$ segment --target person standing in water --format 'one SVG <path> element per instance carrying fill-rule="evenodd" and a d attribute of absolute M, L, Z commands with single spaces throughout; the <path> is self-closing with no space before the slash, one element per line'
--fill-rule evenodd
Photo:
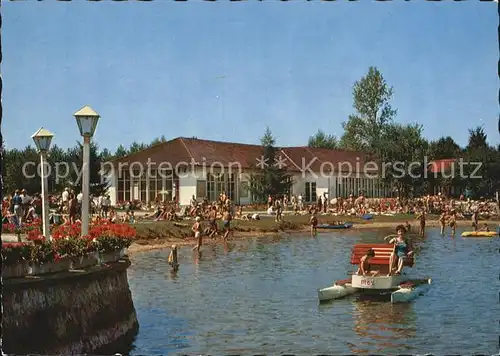
<path fill-rule="evenodd" d="M 281 201 L 278 197 L 275 201 L 275 210 L 276 208 L 275 215 L 275 221 L 278 222 L 282 221 L 282 210 Z"/>
<path fill-rule="evenodd" d="M 472 218 L 472 226 L 474 229 L 475 232 L 476 230 L 477 232 L 478 228 L 479 215 L 477 210 L 474 210 L 474 211 L 471 218 Z"/>
<path fill-rule="evenodd" d="M 411 231 L 411 224 L 407 221 L 406 220 L 405 227 L 408 233 L 409 232 Z"/>
<path fill-rule="evenodd" d="M 425 235 L 426 217 L 426 213 L 425 209 L 422 209 L 417 217 L 417 221 L 418 219 L 420 223 L 420 235 L 423 236 Z"/>
<path fill-rule="evenodd" d="M 450 215 L 448 221 L 448 223 L 452 231 L 452 235 L 455 235 L 456 229 L 456 212 L 455 210 L 451 210 Z"/>
<path fill-rule="evenodd" d="M 310 219 L 311 232 L 311 236 L 314 237 L 315 237 L 317 233 L 317 229 L 318 221 L 316 214 L 316 211 L 314 210 Z"/>
<path fill-rule="evenodd" d="M 444 231 L 446 226 L 446 218 L 447 220 L 446 212 L 443 211 L 440 216 L 439 219 L 440 227 L 440 231 L 441 235 L 444 235 Z"/>
<path fill-rule="evenodd" d="M 224 227 L 225 229 L 224 239 L 226 242 L 229 236 L 229 235 L 232 231 L 230 227 L 231 219 L 232 221 L 232 216 L 229 210 L 230 209 L 226 209 L 224 213 L 223 220 Z"/>
<path fill-rule="evenodd" d="M 200 224 L 201 218 L 199 217 L 200 216 L 196 217 L 196 221 L 194 225 L 192 226 L 192 230 L 194 233 L 197 240 L 197 245 L 192 249 L 199 251 L 201 248 L 202 244 L 201 223 Z"/>

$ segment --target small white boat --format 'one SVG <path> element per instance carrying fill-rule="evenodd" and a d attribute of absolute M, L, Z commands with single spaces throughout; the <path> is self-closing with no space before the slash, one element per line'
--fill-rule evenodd
<path fill-rule="evenodd" d="M 431 283 L 431 279 L 411 279 L 403 275 L 399 275 L 387 276 L 389 268 L 389 259 L 395 245 L 387 244 L 359 244 L 354 246 L 351 258 L 351 264 L 359 265 L 360 259 L 366 252 L 370 248 L 375 251 L 375 256 L 371 259 L 370 263 L 374 268 L 374 270 L 379 270 L 379 276 L 365 276 L 354 274 L 349 278 L 344 280 L 336 281 L 333 286 L 320 289 L 317 291 L 320 302 L 342 298 L 357 293 L 363 293 L 380 294 L 391 293 L 391 303 L 408 302 L 425 293 L 430 287 Z M 411 257 L 405 261 L 405 266 L 409 267 L 413 267 L 413 258 Z"/>

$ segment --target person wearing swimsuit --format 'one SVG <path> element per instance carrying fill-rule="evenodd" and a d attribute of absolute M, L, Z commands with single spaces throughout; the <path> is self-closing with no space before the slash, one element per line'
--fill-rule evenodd
<path fill-rule="evenodd" d="M 412 231 L 411 230 L 411 224 L 407 221 L 406 220 L 405 227 L 408 232 Z"/>
<path fill-rule="evenodd" d="M 196 217 L 196 221 L 194 225 L 192 226 L 192 230 L 194 233 L 197 240 L 197 245 L 192 249 L 199 251 L 202 245 L 201 222 L 200 224 L 201 218 L 199 217 L 200 216 Z"/>
<path fill-rule="evenodd" d="M 444 235 L 444 232 L 446 224 L 446 213 L 444 212 L 442 212 L 439 219 L 440 227 L 440 231 L 441 235 Z"/>
<path fill-rule="evenodd" d="M 228 209 L 226 210 L 224 214 L 224 222 L 223 220 L 225 230 L 224 239 L 225 240 L 227 240 L 229 235 L 231 232 L 230 223 L 232 219 L 232 216 Z"/>
<path fill-rule="evenodd" d="M 317 233 L 317 230 L 318 220 L 316 216 L 316 212 L 314 211 L 313 210 L 312 215 L 310 219 L 311 233 L 312 238 L 313 237 L 315 237 Z"/>
<path fill-rule="evenodd" d="M 218 230 L 217 221 L 216 223 L 217 213 L 217 208 L 216 206 L 212 206 L 212 207 L 209 214 L 210 228 L 211 231 L 209 237 L 213 238 L 213 237 L 215 234 L 220 235 Z"/>
<path fill-rule="evenodd" d="M 472 226 L 474 229 L 474 231 L 477 231 L 478 229 L 478 214 L 477 210 L 475 210 L 472 215 Z"/>
<path fill-rule="evenodd" d="M 370 262 L 371 258 L 375 257 L 375 253 L 373 249 L 369 249 L 365 255 L 360 259 L 360 266 L 355 274 L 360 275 L 367 276 L 367 274 L 371 276 L 377 276 L 379 272 L 380 271 L 373 270 L 372 271 Z"/>
<path fill-rule="evenodd" d="M 389 240 L 389 244 L 395 244 L 395 248 L 394 252 L 390 256 L 389 268 L 389 272 L 387 276 L 391 276 L 396 259 L 397 259 L 397 269 L 395 273 L 396 275 L 400 275 L 402 270 L 405 259 L 413 254 L 413 251 L 409 251 L 409 247 L 404 235 L 407 231 L 403 225 L 398 225 L 396 229 L 397 233 L 396 237 Z M 395 235 L 390 235 L 385 238 L 386 240 Z"/>
<path fill-rule="evenodd" d="M 425 235 L 426 217 L 426 213 L 424 209 L 422 209 L 422 210 L 418 216 L 417 219 L 419 219 L 420 223 L 420 235 L 423 236 Z"/>
<path fill-rule="evenodd" d="M 452 231 L 452 235 L 455 235 L 456 229 L 456 212 L 453 210 L 452 209 L 448 222 L 450 227 Z"/>

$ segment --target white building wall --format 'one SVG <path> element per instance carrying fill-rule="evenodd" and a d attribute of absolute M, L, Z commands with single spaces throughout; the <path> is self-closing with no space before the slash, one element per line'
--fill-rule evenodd
<path fill-rule="evenodd" d="M 331 190 L 335 188 L 335 177 L 323 177 L 318 175 L 314 175 L 309 173 L 294 173 L 293 176 L 292 194 L 296 196 L 302 195 L 305 200 L 306 194 L 306 182 L 312 183 L 316 183 L 316 189 L 315 191 L 316 195 L 316 199 L 325 193 L 333 194 Z"/>
<path fill-rule="evenodd" d="M 249 186 L 250 184 L 250 180 L 251 174 L 249 173 L 244 173 L 242 172 L 239 176 L 239 178 L 237 184 L 237 192 L 239 199 L 236 203 L 240 205 L 244 205 L 251 204 L 252 202 L 251 192 L 247 189 L 246 195 L 242 192 L 242 185 L 246 185 Z M 245 196 L 242 196 L 242 194 L 245 195 Z"/>
<path fill-rule="evenodd" d="M 108 195 L 110 196 L 111 206 L 115 206 L 117 202 L 117 197 L 118 191 L 117 193 L 118 180 L 118 176 L 115 171 L 116 170 L 111 170 L 109 174 L 107 179 L 109 180 L 110 184 L 108 188 Z"/>
<path fill-rule="evenodd" d="M 204 172 L 202 168 L 195 167 L 194 173 L 190 168 L 185 174 L 180 174 L 179 181 L 179 197 L 178 201 L 181 206 L 189 205 L 192 197 L 197 195 L 197 180 L 206 180 L 206 172 Z"/>
<path fill-rule="evenodd" d="M 292 177 L 293 181 L 292 189 L 291 190 L 291 194 L 296 196 L 303 195 L 304 195 L 305 191 L 305 182 L 306 180 L 302 173 L 294 173 Z"/>

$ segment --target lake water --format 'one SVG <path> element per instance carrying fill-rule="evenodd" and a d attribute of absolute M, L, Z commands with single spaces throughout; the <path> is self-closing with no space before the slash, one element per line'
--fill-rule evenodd
<path fill-rule="evenodd" d="M 132 346 L 131 355 L 178 355 L 182 354 L 241 355 L 292 353 L 296 355 L 365 353 L 392 354 L 466 354 L 479 353 L 492 355 L 499 352 L 500 318 L 499 283 L 500 261 L 500 239 L 462 239 L 458 230 L 456 237 L 440 236 L 436 229 L 429 229 L 426 238 L 413 240 L 418 249 L 416 263 L 411 272 L 423 277 L 433 277 L 433 286 L 428 293 L 407 304 L 392 304 L 379 298 L 361 299 L 356 296 L 319 305 L 316 289 L 330 285 L 335 279 L 344 279 L 353 268 L 349 263 L 350 249 L 355 242 L 379 242 L 386 233 L 381 231 L 350 231 L 321 234 L 314 239 L 309 236 L 296 237 L 248 239 L 218 246 L 204 246 L 200 258 L 188 248 L 179 251 L 180 271 L 172 276 L 167 263 L 168 251 L 160 250 L 133 254 L 129 280 L 141 329 Z"/>

